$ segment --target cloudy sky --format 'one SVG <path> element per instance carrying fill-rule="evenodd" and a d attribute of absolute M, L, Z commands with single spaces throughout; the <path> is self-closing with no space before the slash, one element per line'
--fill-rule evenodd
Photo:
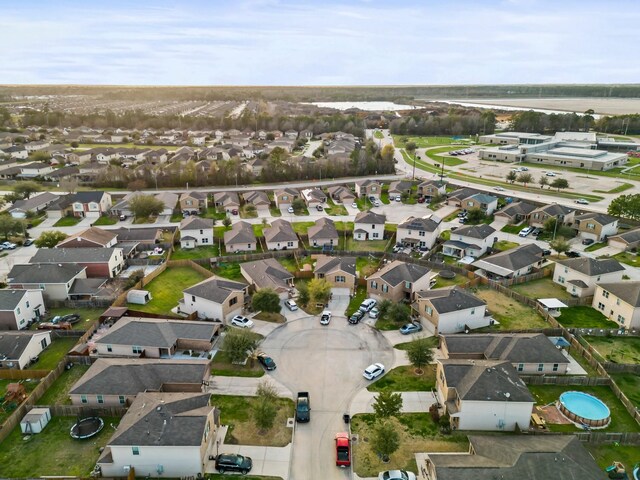
<path fill-rule="evenodd" d="M 0 4 L 0 83 L 142 84 L 147 85 L 345 85 L 561 83 L 631 83 L 640 81 L 637 49 L 640 38 L 640 3 L 636 0 L 505 0 L 229 0 L 132 1 L 2 0 Z"/>

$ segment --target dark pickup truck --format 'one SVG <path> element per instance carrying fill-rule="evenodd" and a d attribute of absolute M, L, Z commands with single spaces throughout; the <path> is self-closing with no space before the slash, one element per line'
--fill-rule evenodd
<path fill-rule="evenodd" d="M 298 392 L 297 396 L 296 409 L 296 422 L 310 422 L 310 407 L 309 392 Z"/>

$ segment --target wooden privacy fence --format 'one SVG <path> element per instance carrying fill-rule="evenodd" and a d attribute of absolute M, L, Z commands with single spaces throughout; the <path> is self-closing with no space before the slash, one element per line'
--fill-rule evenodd
<path fill-rule="evenodd" d="M 127 409 L 124 407 L 99 407 L 91 406 L 91 407 L 80 405 L 59 405 L 40 405 L 38 406 L 49 408 L 51 412 L 52 416 L 98 416 L 117 417 L 121 417 L 125 414 Z"/>
<path fill-rule="evenodd" d="M 640 376 L 640 364 L 625 364 L 610 362 L 605 362 L 602 364 L 606 371 L 610 373 L 633 373 Z"/>
<path fill-rule="evenodd" d="M 559 376 L 533 375 L 519 375 L 522 380 L 528 385 L 573 385 L 580 386 L 578 385 L 591 386 L 603 386 L 610 385 L 612 379 L 605 377 L 598 377 L 576 376 L 567 375 Z"/>
<path fill-rule="evenodd" d="M 23 370 L 11 368 L 12 369 L 0 369 L 0 379 L 19 380 L 27 379 L 32 378 L 43 378 L 47 376 L 50 372 L 49 370 Z"/>

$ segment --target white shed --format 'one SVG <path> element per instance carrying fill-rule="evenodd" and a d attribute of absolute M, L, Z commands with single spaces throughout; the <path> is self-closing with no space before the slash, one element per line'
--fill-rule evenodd
<path fill-rule="evenodd" d="M 133 289 L 135 290 L 130 290 L 127 294 L 127 302 L 129 303 L 145 305 L 153 298 L 150 292 L 143 290 L 137 290 Z"/>
<path fill-rule="evenodd" d="M 33 408 L 22 419 L 20 424 L 21 430 L 23 434 L 31 434 L 40 433 L 45 427 L 51 419 L 50 408 Z"/>

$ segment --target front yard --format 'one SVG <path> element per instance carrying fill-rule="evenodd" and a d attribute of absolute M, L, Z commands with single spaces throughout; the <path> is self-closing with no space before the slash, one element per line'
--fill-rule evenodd
<path fill-rule="evenodd" d="M 231 363 L 225 351 L 218 351 L 214 357 L 211 364 L 211 373 L 215 376 L 226 376 L 249 377 L 262 377 L 264 374 L 264 369 L 255 359 L 248 359 L 246 365 L 240 365 Z"/>
<path fill-rule="evenodd" d="M 113 429 L 109 425 L 117 425 L 121 419 L 107 417 L 103 418 L 105 426 L 102 431 L 90 439 L 84 440 L 75 440 L 68 433 L 77 420 L 77 416 L 67 417 L 53 416 L 44 431 L 25 440 L 18 425 L 1 445 L 0 452 L 0 477 L 7 478 L 31 478 L 43 476 L 72 476 L 84 478 L 88 478 L 99 456 L 99 449 L 105 446 L 113 433 Z"/>
<path fill-rule="evenodd" d="M 605 329 L 618 328 L 618 324 L 612 321 L 606 319 L 604 315 L 597 310 L 589 306 L 574 306 L 576 307 L 563 308 L 559 317 L 557 317 L 558 322 L 567 328 L 600 328 Z"/>
<path fill-rule="evenodd" d="M 359 307 L 363 301 L 367 298 L 367 294 L 366 287 L 362 286 L 358 286 L 356 290 L 355 296 L 351 298 L 350 302 L 345 314 L 348 317 L 352 315 Z"/>
<path fill-rule="evenodd" d="M 636 253 L 630 252 L 621 252 L 616 254 L 612 257 L 618 261 L 625 264 L 636 267 L 640 266 L 640 261 Z"/>
<path fill-rule="evenodd" d="M 556 298 L 560 300 L 571 299 L 571 295 L 560 285 L 554 283 L 551 277 L 546 277 L 541 279 L 535 280 L 520 284 L 511 286 L 510 288 L 520 294 L 533 299 L 546 298 Z"/>
<path fill-rule="evenodd" d="M 234 444 L 283 447 L 291 442 L 292 434 L 292 429 L 286 426 L 288 418 L 294 417 L 294 403 L 291 399 L 280 398 L 276 400 L 278 412 L 273 427 L 268 431 L 264 433 L 259 432 L 252 417 L 252 407 L 255 401 L 255 397 L 250 397 L 226 395 L 212 395 L 210 403 L 220 409 L 221 416 L 220 420 L 223 425 L 230 425 L 225 440 L 225 444 Z"/>
<path fill-rule="evenodd" d="M 385 390 L 395 392 L 422 391 L 431 391 L 436 386 L 436 365 L 429 365 L 423 368 L 423 375 L 415 375 L 415 368 L 411 365 L 405 365 L 393 369 L 388 372 L 381 378 L 369 386 L 367 389 L 372 392 L 379 392 Z"/>
<path fill-rule="evenodd" d="M 542 328 L 548 328 L 549 324 L 531 307 L 524 305 L 504 294 L 492 289 L 483 287 L 474 290 L 475 295 L 486 302 L 489 310 L 494 319 L 498 321 L 500 325 L 485 328 L 492 331 L 496 329 L 501 330 L 520 330 Z"/>
<path fill-rule="evenodd" d="M 81 217 L 67 216 L 59 219 L 53 226 L 54 227 L 65 227 L 74 226 L 78 224 L 82 219 Z"/>
<path fill-rule="evenodd" d="M 158 314 L 170 314 L 172 308 L 176 307 L 179 300 L 183 298 L 183 290 L 205 279 L 205 277 L 197 271 L 188 267 L 172 267 L 168 268 L 143 288 L 151 292 L 152 300 L 145 305 L 127 304 L 133 310 L 141 311 Z"/>

